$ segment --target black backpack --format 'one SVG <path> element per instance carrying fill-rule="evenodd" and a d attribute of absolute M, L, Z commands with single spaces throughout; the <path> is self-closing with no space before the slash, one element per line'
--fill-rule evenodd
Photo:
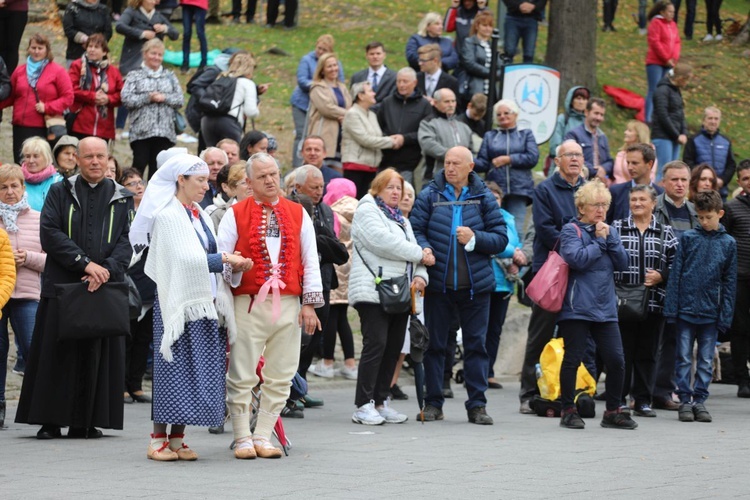
<path fill-rule="evenodd" d="M 225 116 L 232 110 L 231 106 L 233 99 L 237 83 L 237 77 L 219 76 L 216 80 L 207 87 L 204 93 L 198 101 L 198 108 L 204 115 L 211 116 Z"/>

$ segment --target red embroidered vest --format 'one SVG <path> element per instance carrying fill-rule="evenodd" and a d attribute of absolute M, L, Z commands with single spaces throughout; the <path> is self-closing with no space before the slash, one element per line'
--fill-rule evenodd
<path fill-rule="evenodd" d="M 272 263 L 266 244 L 266 233 L 268 226 L 268 220 L 264 213 L 263 206 L 251 197 L 232 206 L 234 212 L 238 237 L 235 250 L 240 251 L 243 256 L 251 258 L 254 263 L 253 268 L 243 274 L 240 286 L 232 290 L 234 295 L 257 295 L 261 287 L 271 276 Z M 274 211 L 278 225 L 281 240 L 278 261 L 281 266 L 279 277 L 287 286 L 279 292 L 283 295 L 301 296 L 304 269 L 301 257 L 300 237 L 303 219 L 302 206 L 281 197 L 276 205 L 269 205 Z"/>

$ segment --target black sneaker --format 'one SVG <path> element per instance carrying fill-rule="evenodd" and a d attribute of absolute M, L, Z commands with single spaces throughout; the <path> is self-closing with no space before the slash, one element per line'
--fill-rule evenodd
<path fill-rule="evenodd" d="M 601 426 L 607 428 L 612 428 L 632 430 L 636 429 L 638 425 L 630 416 L 630 414 L 617 411 L 610 412 L 605 412 L 601 422 Z"/>
<path fill-rule="evenodd" d="M 480 425 L 493 425 L 493 419 L 488 415 L 484 406 L 474 408 L 467 410 L 468 422 Z"/>
<path fill-rule="evenodd" d="M 652 418 L 657 416 L 657 413 L 647 404 L 642 405 L 638 405 L 634 410 L 634 415 L 642 417 L 650 417 Z"/>
<path fill-rule="evenodd" d="M 712 418 L 710 414 L 703 403 L 695 403 L 692 409 L 695 419 L 694 421 L 707 423 L 712 422 Z"/>
<path fill-rule="evenodd" d="M 578 413 L 574 407 L 573 409 L 563 411 L 559 426 L 567 428 L 572 429 L 585 429 L 585 423 Z"/>
<path fill-rule="evenodd" d="M 442 409 L 435 407 L 431 405 L 426 405 L 424 409 L 421 413 L 417 414 L 416 421 L 426 422 L 442 420 L 444 419 L 444 415 Z"/>
<path fill-rule="evenodd" d="M 281 412 L 281 416 L 285 418 L 295 418 L 299 419 L 304 418 L 304 410 L 297 405 L 295 401 L 288 400 Z"/>
<path fill-rule="evenodd" d="M 737 397 L 742 398 L 750 398 L 750 383 L 746 382 L 741 382 L 743 383 L 740 383 L 738 388 Z"/>
<path fill-rule="evenodd" d="M 391 399 L 394 400 L 407 400 L 409 399 L 408 395 L 404 393 L 400 387 L 396 384 L 394 384 L 390 389 Z"/>
<path fill-rule="evenodd" d="M 680 405 L 678 412 L 678 417 L 679 421 L 684 422 L 692 422 L 695 420 L 693 411 L 691 403 L 684 403 Z"/>

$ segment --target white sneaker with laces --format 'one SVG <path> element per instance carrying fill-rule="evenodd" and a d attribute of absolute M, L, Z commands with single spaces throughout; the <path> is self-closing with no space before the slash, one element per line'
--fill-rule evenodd
<path fill-rule="evenodd" d="M 390 397 L 384 401 L 383 407 L 377 408 L 377 411 L 382 418 L 384 418 L 386 423 L 392 423 L 399 424 L 404 422 L 409 419 L 406 415 L 398 413 L 397 411 L 390 406 Z"/>
<path fill-rule="evenodd" d="M 326 378 L 334 379 L 334 369 L 333 365 L 326 365 L 322 359 L 317 363 L 310 367 L 310 371 L 315 375 L 319 377 Z"/>
<path fill-rule="evenodd" d="M 374 401 L 371 400 L 370 402 L 359 407 L 352 416 L 352 420 L 353 422 L 365 425 L 381 425 L 386 421 L 375 408 Z"/>
<path fill-rule="evenodd" d="M 713 40 L 718 42 L 723 40 L 723 36 L 721 34 L 717 34 L 714 38 L 715 39 Z"/>
<path fill-rule="evenodd" d="M 704 43 L 713 41 L 714 39 L 713 35 L 709 34 L 707 34 L 702 41 L 704 42 Z"/>
<path fill-rule="evenodd" d="M 350 380 L 357 380 L 358 374 L 358 369 L 359 368 L 355 367 L 350 368 L 346 366 L 343 366 L 339 371 L 342 377 L 343 376 L 345 379 Z"/>

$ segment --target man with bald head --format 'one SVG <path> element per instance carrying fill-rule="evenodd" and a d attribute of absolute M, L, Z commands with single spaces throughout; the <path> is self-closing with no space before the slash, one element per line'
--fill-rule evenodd
<path fill-rule="evenodd" d="M 419 194 L 410 217 L 416 239 L 424 250 L 423 263 L 428 266 L 429 280 L 424 304 L 426 325 L 430 332 L 430 344 L 424 356 L 427 390 L 423 415 L 425 421 L 443 420 L 443 376 L 446 356 L 454 355 L 446 349 L 451 325 L 457 316 L 461 327 L 464 350 L 464 372 L 468 399 L 465 404 L 469 422 L 489 426 L 494 422 L 487 413 L 485 392 L 488 386 L 489 357 L 485 348 L 486 333 L 489 317 L 490 295 L 495 288 L 495 280 L 490 257 L 504 250 L 508 242 L 505 224 L 493 196 L 480 177 L 473 171 L 474 161 L 469 148 L 458 146 L 449 149 L 445 155 L 444 168 Z"/>
<path fill-rule="evenodd" d="M 455 93 L 448 88 L 436 90 L 433 95 L 434 118 L 422 121 L 419 127 L 418 140 L 426 161 L 424 180 L 430 180 L 433 176 L 433 169 L 439 170 L 443 168 L 443 162 L 448 149 L 457 146 L 471 147 L 471 139 L 472 131 L 466 124 L 458 120 L 456 116 L 457 101 Z"/>
<path fill-rule="evenodd" d="M 102 293 L 99 288 L 107 282 L 122 282 L 132 254 L 128 237 L 131 218 L 134 214 L 133 193 L 106 177 L 108 153 L 106 141 L 95 137 L 86 137 L 79 142 L 76 153 L 80 173 L 51 186 L 41 213 L 40 230 L 41 247 L 47 254 L 38 313 L 16 418 L 16 423 L 43 424 L 37 435 L 40 440 L 61 437 L 61 427 L 69 426 L 68 437 L 92 439 L 103 436 L 100 428 L 123 429 L 124 337 L 61 340 L 59 332 L 66 326 L 59 323 L 58 310 L 69 305 L 58 302 L 55 284 L 84 283 L 92 294 Z M 91 314 L 107 315 L 109 311 L 91 311 Z"/>
<path fill-rule="evenodd" d="M 384 99 L 377 113 L 378 121 L 384 136 L 397 135 L 402 135 L 404 140 L 402 147 L 398 150 L 390 149 L 383 150 L 382 168 L 394 167 L 409 183 L 414 183 L 414 171 L 422 159 L 422 153 L 418 140 L 418 134 L 420 123 L 432 116 L 432 107 L 417 88 L 417 79 L 416 72 L 408 66 L 398 71 L 396 78 L 396 92 Z"/>

